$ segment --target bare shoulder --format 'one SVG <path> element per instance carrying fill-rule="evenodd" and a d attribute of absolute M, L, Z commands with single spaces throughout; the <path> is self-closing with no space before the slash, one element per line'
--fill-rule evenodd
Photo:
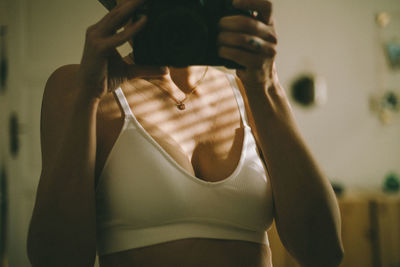
<path fill-rule="evenodd" d="M 65 65 L 60 67 L 53 72 L 47 80 L 43 96 L 43 100 L 45 103 L 49 100 L 54 100 L 54 98 L 63 97 L 67 97 L 68 95 L 73 93 L 70 87 L 73 82 L 75 81 L 76 74 L 80 65 L 77 64 Z"/>
<path fill-rule="evenodd" d="M 62 139 L 62 135 L 65 130 L 67 120 L 73 103 L 73 99 L 76 89 L 75 88 L 76 74 L 80 65 L 65 65 L 57 69 L 51 74 L 46 83 L 43 94 L 41 110 L 40 130 L 42 157 L 42 165 L 45 166 L 47 162 L 51 159 L 59 146 Z"/>
<path fill-rule="evenodd" d="M 67 65 L 60 67 L 53 72 L 48 79 L 45 86 L 42 101 L 41 122 L 48 122 L 51 124 L 55 123 L 57 119 L 61 119 L 65 114 L 66 109 L 71 104 L 72 98 L 76 90 L 75 88 L 76 74 L 80 65 Z"/>

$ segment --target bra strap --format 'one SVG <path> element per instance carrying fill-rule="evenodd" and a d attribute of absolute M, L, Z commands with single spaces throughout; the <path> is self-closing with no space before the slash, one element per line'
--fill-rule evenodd
<path fill-rule="evenodd" d="M 237 83 L 234 75 L 232 74 L 227 73 L 227 77 L 230 83 L 234 93 L 236 101 L 238 105 L 241 117 L 245 126 L 249 127 L 248 122 L 247 114 L 245 108 L 244 101 L 241 94 Z"/>
<path fill-rule="evenodd" d="M 124 113 L 125 117 L 125 118 L 130 117 L 130 118 L 134 118 L 134 116 L 131 110 L 127 100 L 120 86 L 119 88 L 114 91 L 114 92 L 116 95 L 119 103 Z"/>

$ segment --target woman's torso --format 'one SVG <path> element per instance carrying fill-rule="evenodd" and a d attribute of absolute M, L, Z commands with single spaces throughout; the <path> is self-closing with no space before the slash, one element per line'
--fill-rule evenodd
<path fill-rule="evenodd" d="M 235 97 L 230 85 L 224 74 L 218 70 L 210 68 L 205 79 L 197 89 L 198 95 L 192 95 L 185 103 L 187 108 L 183 111 L 178 110 L 173 100 L 161 89 L 144 79 L 137 79 L 122 87 L 133 113 L 142 126 L 173 159 L 188 172 L 202 180 L 214 182 L 223 180 L 234 171 L 239 162 L 244 135 L 243 126 Z M 270 251 L 267 245 L 244 241 L 197 238 L 188 238 L 100 256 L 101 267 L 130 266 L 235 266 L 270 266 Z M 109 94 L 101 100 L 98 119 L 98 150 L 96 162 L 96 180 L 100 175 L 108 156 L 120 132 L 124 122 L 123 114 L 115 99 L 113 94 Z M 171 83 L 162 86 L 175 86 Z"/>

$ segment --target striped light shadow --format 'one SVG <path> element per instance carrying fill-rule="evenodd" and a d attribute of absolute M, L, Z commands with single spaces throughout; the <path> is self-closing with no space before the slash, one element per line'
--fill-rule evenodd
<path fill-rule="evenodd" d="M 211 94 L 201 96 L 204 101 L 200 102 L 199 101 L 192 105 L 188 104 L 190 108 L 190 112 L 181 112 L 173 113 L 165 112 L 164 108 L 170 107 L 170 103 L 160 106 L 152 102 L 148 103 L 147 107 L 143 108 L 137 105 L 133 107 L 135 115 L 139 118 L 144 117 L 153 124 L 158 125 L 165 123 L 169 123 L 173 122 L 180 130 L 186 126 L 189 126 L 200 123 L 202 119 L 209 119 L 209 117 L 203 118 L 199 118 L 198 115 L 203 108 L 204 110 L 204 105 L 212 105 L 214 104 L 220 106 L 226 105 L 229 101 L 233 103 L 226 107 L 231 109 L 232 105 L 236 105 L 235 99 L 232 102 L 232 93 L 221 92 L 219 97 L 207 97 Z M 212 99 L 214 102 L 206 102 Z M 219 100 L 214 100 L 217 98 Z"/>
<path fill-rule="evenodd" d="M 145 130 L 151 135 L 152 132 L 161 132 L 172 138 L 176 143 L 180 145 L 190 158 L 193 151 L 201 146 L 209 146 L 205 149 L 215 152 L 218 156 L 220 161 L 236 161 L 230 157 L 234 148 L 237 150 L 238 145 L 237 140 L 242 134 L 237 132 L 240 128 L 240 115 L 237 103 L 229 82 L 225 75 L 218 75 L 217 78 L 209 78 L 200 85 L 201 99 L 193 95 L 187 103 L 187 108 L 184 112 L 173 109 L 175 102 L 166 94 L 154 85 L 150 83 L 142 82 L 127 84 L 124 88 L 124 92 L 127 99 L 135 116 L 142 125 L 141 120 L 145 118 Z M 109 103 L 104 103 L 103 108 L 103 112 L 109 114 L 114 118 L 121 117 L 121 112 L 118 108 L 113 98 L 108 98 Z M 205 107 L 210 111 L 208 114 L 204 111 Z M 206 94 L 201 88 L 207 88 Z M 162 99 L 166 101 L 160 101 Z"/>
<path fill-rule="evenodd" d="M 153 124 L 162 124 L 166 122 L 170 123 L 172 122 L 190 126 L 190 123 L 199 123 L 199 117 L 196 117 L 204 107 L 205 104 L 215 104 L 217 98 L 219 100 L 217 105 L 223 105 L 225 100 L 229 98 L 229 94 L 223 93 L 221 94 L 217 89 L 206 95 L 202 95 L 202 102 L 196 101 L 192 101 L 196 104 L 189 102 L 190 108 L 190 112 L 176 112 L 178 113 L 165 112 L 166 108 L 171 108 L 171 105 L 175 103 L 167 97 L 164 105 L 160 105 L 158 100 L 144 101 L 141 99 L 151 97 L 158 98 L 163 96 L 160 94 L 155 95 L 153 87 L 153 93 L 147 93 L 147 97 L 146 97 L 144 92 L 149 88 L 146 86 L 148 88 L 135 88 L 135 91 L 127 90 L 129 92 L 133 92 L 127 95 L 128 100 L 132 105 L 132 110 L 137 118 L 145 118 Z M 215 102 L 207 103 L 207 101 L 213 99 Z M 138 97 L 139 93 L 143 98 Z M 214 85 L 214 87 L 219 87 L 219 85 Z M 215 94 L 219 94 L 219 96 L 214 96 Z"/>
<path fill-rule="evenodd" d="M 223 112 L 219 113 L 218 120 L 218 131 L 214 133 L 213 130 L 212 120 L 210 123 L 210 119 L 205 118 L 201 120 L 193 121 L 189 124 L 182 124 L 178 127 L 176 124 L 174 129 L 170 132 L 173 136 L 176 142 L 180 144 L 184 147 L 188 147 L 192 148 L 196 144 L 192 141 L 195 140 L 199 141 L 199 140 L 207 138 L 212 138 L 215 145 L 219 141 L 218 136 L 232 136 L 235 130 L 238 126 L 238 122 L 240 118 L 239 115 L 233 116 L 234 112 L 238 112 L 236 105 L 231 105 L 229 109 L 228 108 Z M 151 132 L 156 130 L 159 131 L 160 129 L 157 124 L 147 124 L 147 131 Z M 224 143 L 223 146 L 227 146 Z"/>
<path fill-rule="evenodd" d="M 126 90 L 130 92 L 126 97 L 130 103 L 136 103 L 131 107 L 134 114 L 138 117 L 147 117 L 150 122 L 157 123 L 167 120 L 173 120 L 176 118 L 181 118 L 187 115 L 187 112 L 179 112 L 178 114 L 174 113 L 169 114 L 164 112 L 166 108 L 170 108 L 175 103 L 168 93 L 159 88 L 154 88 L 158 86 L 156 86 L 147 82 L 148 86 L 143 87 L 133 86 L 133 90 Z M 157 106 L 157 109 L 154 109 L 154 106 L 147 104 L 153 102 L 158 102 L 158 99 L 163 99 L 165 100 L 163 105 Z M 201 87 L 209 86 L 211 83 L 215 87 L 215 82 L 211 80 L 202 83 Z M 202 107 L 200 106 L 192 108 L 191 109 L 192 112 L 196 112 Z M 160 112 L 164 114 L 160 118 L 159 116 Z M 191 97 L 195 98 L 197 96 L 195 94 Z M 142 101 L 143 98 L 149 101 Z M 207 94 L 203 96 L 209 98 Z M 165 117 L 166 113 L 170 116 Z M 157 94 L 153 93 L 158 90 Z M 150 98 L 156 99 L 152 101 Z"/>
<path fill-rule="evenodd" d="M 224 117 L 224 123 L 221 124 L 219 120 L 218 123 L 218 127 L 219 129 L 223 129 L 226 125 L 230 125 L 238 123 L 237 122 L 237 120 L 231 119 L 226 118 L 228 117 L 232 117 L 232 114 L 236 111 L 235 107 L 225 111 L 221 113 Z M 184 142 L 193 135 L 190 135 L 190 130 L 194 127 L 202 123 L 196 122 L 197 123 L 193 123 L 191 127 L 184 125 L 179 128 L 176 129 L 175 132 L 179 132 L 183 134 L 181 134 L 181 139 L 179 139 L 179 141 Z M 198 135 L 199 136 L 208 133 L 208 129 L 204 129 L 196 135 Z M 201 122 L 206 123 L 207 121 L 208 120 L 204 120 Z M 214 123 L 212 122 L 208 122 L 208 124 Z M 226 123 L 228 120 L 228 124 Z"/>
<path fill-rule="evenodd" d="M 219 121 L 224 118 L 219 116 L 224 116 L 225 118 L 228 112 L 228 115 L 233 115 L 236 110 L 238 113 L 236 103 L 227 98 L 228 99 L 222 100 L 220 101 L 219 105 L 226 107 L 222 110 L 218 112 L 218 116 L 206 114 L 201 114 L 201 112 L 197 113 L 196 112 L 189 114 L 175 125 L 173 130 L 184 130 L 184 128 L 192 127 L 194 125 L 200 123 L 205 120 L 208 122 L 214 122 L 217 120 Z M 202 109 L 198 109 L 199 112 Z M 161 121 L 158 123 L 162 123 Z"/>

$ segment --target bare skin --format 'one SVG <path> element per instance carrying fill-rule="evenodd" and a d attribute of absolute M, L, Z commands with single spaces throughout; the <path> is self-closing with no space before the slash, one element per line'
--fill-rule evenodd
<path fill-rule="evenodd" d="M 100 267 L 116 266 L 121 267 L 144 266 L 154 267 L 159 266 L 167 266 L 169 267 L 178 266 L 203 267 L 204 266 L 241 267 L 263 267 L 272 266 L 270 248 L 264 245 L 242 241 L 219 240 L 207 239 L 185 239 L 165 243 L 133 250 L 125 251 L 101 257 L 100 262 Z"/>

